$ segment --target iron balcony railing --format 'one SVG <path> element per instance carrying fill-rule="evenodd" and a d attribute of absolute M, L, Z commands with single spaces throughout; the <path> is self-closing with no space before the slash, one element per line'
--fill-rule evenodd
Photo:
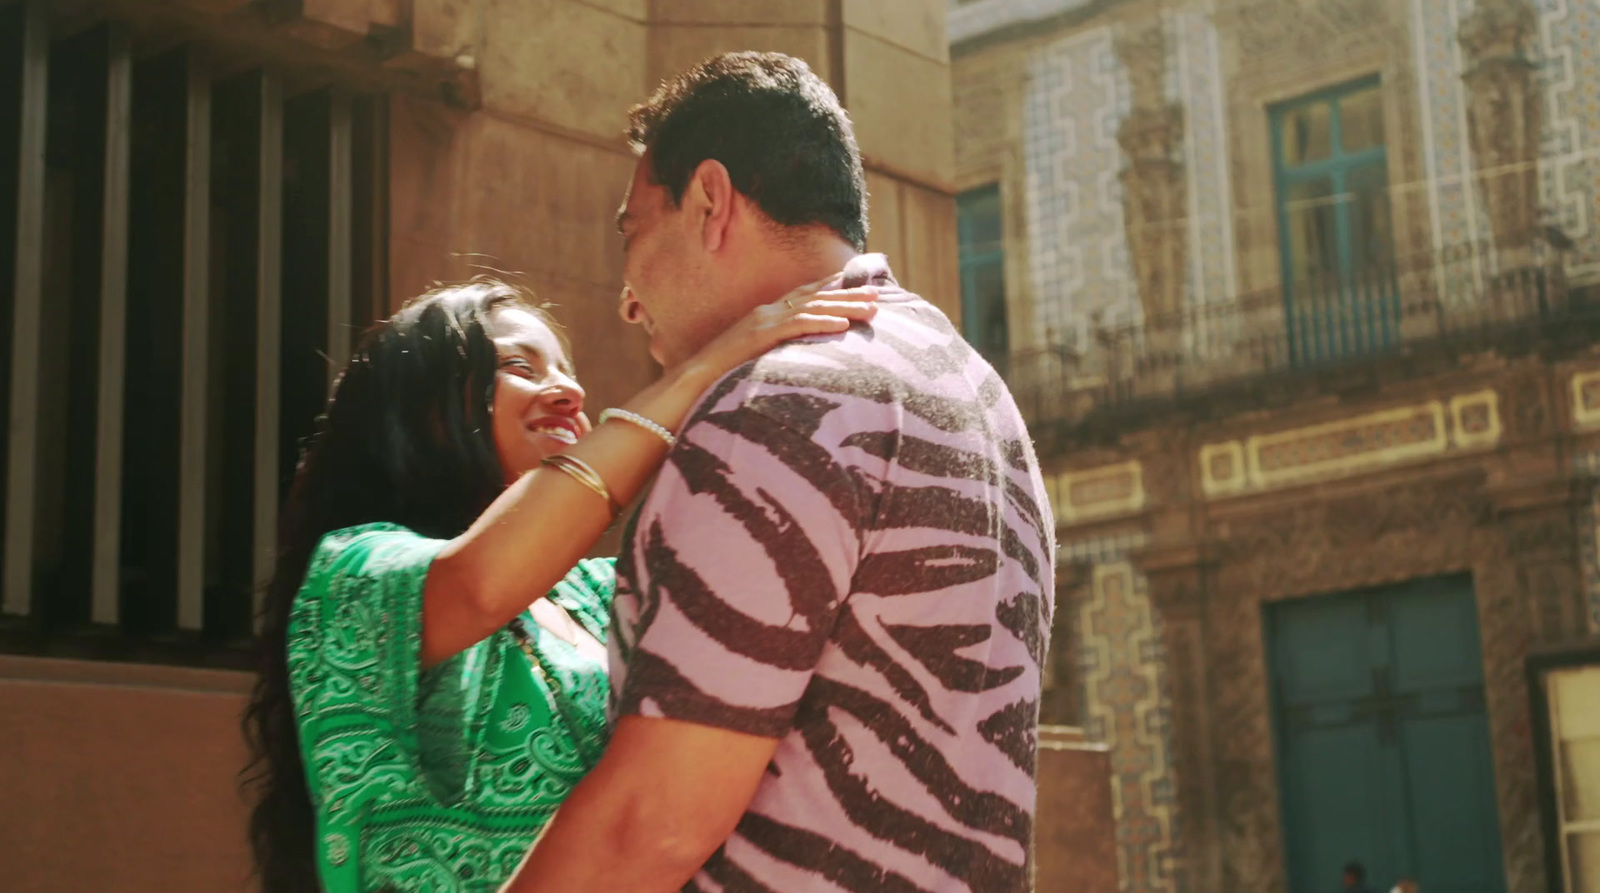
<path fill-rule="evenodd" d="M 1030 424 L 1038 427 L 1079 424 L 1116 410 L 1190 397 L 1232 386 L 1373 361 L 1435 342 L 1480 342 L 1568 318 L 1587 309 L 1570 301 L 1559 254 L 1540 239 L 1530 239 L 1520 248 L 1499 250 L 1484 244 L 1455 245 L 1349 271 L 1311 278 L 1225 301 L 1187 307 L 1177 314 L 1095 329 L 1087 346 L 1046 348 L 1014 353 L 997 364 Z"/>

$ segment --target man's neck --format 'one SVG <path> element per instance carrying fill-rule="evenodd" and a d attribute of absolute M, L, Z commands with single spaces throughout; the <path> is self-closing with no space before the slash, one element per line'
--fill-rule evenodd
<path fill-rule="evenodd" d="M 697 331 L 704 337 L 701 343 L 689 345 L 695 351 L 758 306 L 773 303 L 795 289 L 839 273 L 859 254 L 852 246 L 828 230 L 825 234 L 808 234 L 804 240 L 780 246 L 770 244 L 746 265 L 742 277 L 729 281 L 713 303 L 715 316 L 705 319 Z"/>
<path fill-rule="evenodd" d="M 756 270 L 745 292 L 750 307 L 775 301 L 795 288 L 818 281 L 841 271 L 859 253 L 850 245 L 832 234 L 795 248 L 774 252 L 771 262 L 764 263 Z"/>

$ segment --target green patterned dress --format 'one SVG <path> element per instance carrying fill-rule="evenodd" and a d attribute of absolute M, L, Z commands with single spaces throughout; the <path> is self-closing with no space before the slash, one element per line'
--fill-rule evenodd
<path fill-rule="evenodd" d="M 518 636 L 505 629 L 426 672 L 419 672 L 422 591 L 426 573 L 445 541 L 429 539 L 394 524 L 369 524 L 330 533 L 318 546 L 292 610 L 288 634 L 288 661 L 301 745 L 316 816 L 320 876 L 326 893 L 494 891 L 507 879 L 572 787 L 597 761 L 605 742 L 606 667 L 538 627 L 525 612 L 522 627 L 539 662 L 532 661 Z M 603 642 L 616 578 L 611 560 L 584 560 L 548 596 Z"/>

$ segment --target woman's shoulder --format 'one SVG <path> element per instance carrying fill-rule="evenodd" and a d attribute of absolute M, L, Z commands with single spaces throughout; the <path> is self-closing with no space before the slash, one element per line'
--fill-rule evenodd
<path fill-rule="evenodd" d="M 445 542 L 426 537 L 405 526 L 390 522 L 371 522 L 333 530 L 323 536 L 318 545 L 318 552 L 341 552 L 352 549 L 369 551 L 378 547 L 439 542 Z"/>
<path fill-rule="evenodd" d="M 359 570 L 375 563 L 380 564 L 398 562 L 409 563 L 421 555 L 429 559 L 449 541 L 426 537 L 404 526 L 388 522 L 374 522 L 334 530 L 324 535 L 313 553 L 308 573 L 324 570 L 330 565 L 338 565 L 347 570 Z"/>

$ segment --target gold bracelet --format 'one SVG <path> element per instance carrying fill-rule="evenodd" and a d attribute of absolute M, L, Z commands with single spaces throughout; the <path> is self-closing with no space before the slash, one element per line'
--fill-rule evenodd
<path fill-rule="evenodd" d="M 613 517 L 620 513 L 621 508 L 611 494 L 603 479 L 589 464 L 575 457 L 559 453 L 542 459 L 541 464 L 561 471 L 602 498 L 606 503 Z"/>

